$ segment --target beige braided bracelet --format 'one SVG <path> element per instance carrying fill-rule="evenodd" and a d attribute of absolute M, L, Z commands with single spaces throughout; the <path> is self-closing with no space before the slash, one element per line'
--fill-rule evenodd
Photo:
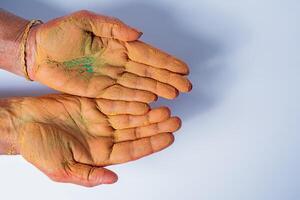
<path fill-rule="evenodd" d="M 29 76 L 27 68 L 26 59 L 26 46 L 29 33 L 30 30 L 33 26 L 38 24 L 42 24 L 42 21 L 38 20 L 31 20 L 27 25 L 24 31 L 24 34 L 23 34 L 20 46 L 20 50 L 21 54 L 20 53 L 21 63 L 24 75 L 27 80 L 32 81 Z"/>

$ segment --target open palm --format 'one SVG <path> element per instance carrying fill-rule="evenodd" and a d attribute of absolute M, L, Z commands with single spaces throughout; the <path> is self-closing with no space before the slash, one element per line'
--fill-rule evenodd
<path fill-rule="evenodd" d="M 29 70 L 29 74 L 31 78 L 62 92 L 81 96 L 102 98 L 116 100 L 139 101 L 148 103 L 153 101 L 159 96 L 170 99 L 175 98 L 179 92 L 188 92 L 191 88 L 191 84 L 185 76 L 189 71 L 187 65 L 178 59 L 138 40 L 141 33 L 130 27 L 118 20 L 86 11 L 80 11 L 70 15 L 56 19 L 36 27 L 32 29 L 29 40 L 29 46 L 28 54 L 32 56 L 28 59 Z"/>
<path fill-rule="evenodd" d="M 19 149 L 20 153 L 24 158 L 37 167 L 53 180 L 61 182 L 68 182 L 88 186 L 94 186 L 100 184 L 106 184 L 115 182 L 118 178 L 113 172 L 101 167 L 131 161 L 153 153 L 165 148 L 173 142 L 173 137 L 172 132 L 176 131 L 180 126 L 180 119 L 176 117 L 170 117 L 170 113 L 168 109 L 163 107 L 150 110 L 147 104 L 136 102 L 115 101 L 103 99 L 93 99 L 64 95 L 48 95 L 50 96 L 23 98 L 20 113 L 29 113 L 27 114 L 18 116 L 16 126 L 19 137 Z"/>

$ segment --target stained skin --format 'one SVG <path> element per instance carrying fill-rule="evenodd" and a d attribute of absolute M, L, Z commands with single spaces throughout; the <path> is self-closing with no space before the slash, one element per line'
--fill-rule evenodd
<path fill-rule="evenodd" d="M 141 36 L 140 32 L 126 25 L 119 20 L 100 15 L 87 11 L 80 11 L 70 15 L 52 20 L 44 24 L 32 28 L 29 37 L 27 48 L 27 61 L 29 74 L 31 78 L 59 91 L 79 96 L 103 98 L 117 100 L 137 101 L 149 103 L 155 100 L 159 96 L 171 99 L 175 98 L 179 92 L 187 92 L 191 90 L 191 83 L 186 77 L 189 71 L 187 65 L 182 61 L 137 39 Z"/>
<path fill-rule="evenodd" d="M 13 120 L 14 128 L 14 132 L 17 136 L 18 140 L 16 147 L 13 152 L 19 153 L 28 161 L 34 165 L 53 180 L 61 182 L 68 182 L 88 186 L 112 183 L 117 180 L 117 176 L 112 171 L 102 168 L 105 166 L 122 163 L 134 160 L 159 151 L 170 145 L 174 139 L 172 133 L 180 128 L 180 119 L 176 117 L 171 117 L 169 109 L 163 107 L 154 109 L 150 109 L 147 104 L 138 102 L 115 101 L 103 99 L 94 99 L 65 95 L 50 95 L 42 97 L 17 98 L 10 101 L 12 108 L 10 112 L 15 114 Z"/>
<path fill-rule="evenodd" d="M 77 70 L 83 73 L 83 72 L 87 71 L 86 72 L 92 73 L 94 72 L 93 68 L 93 64 L 95 60 L 93 57 L 85 57 L 81 58 L 75 59 L 72 60 L 63 62 L 63 66 L 64 65 L 68 68 L 72 69 L 74 68 L 78 68 L 75 70 Z"/>
<path fill-rule="evenodd" d="M 74 71 L 77 73 L 81 74 L 82 78 L 86 78 L 87 81 L 89 81 L 89 79 L 92 75 L 93 77 L 95 62 L 95 58 L 93 57 L 84 57 L 80 58 L 74 59 L 67 61 L 63 62 L 64 67 L 65 65 L 65 70 L 69 73 L 73 71 Z M 101 64 L 99 63 L 98 62 L 97 67 L 101 67 Z"/>

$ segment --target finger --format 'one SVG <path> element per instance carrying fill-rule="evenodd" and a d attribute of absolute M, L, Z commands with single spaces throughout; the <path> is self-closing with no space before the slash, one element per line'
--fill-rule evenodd
<path fill-rule="evenodd" d="M 149 65 L 157 68 L 166 69 L 170 71 L 182 74 L 188 74 L 189 72 L 188 66 L 182 61 L 160 50 L 140 41 L 133 41 L 135 42 L 129 42 L 124 44 L 126 45 L 128 52 L 128 57 L 132 60 L 141 63 Z"/>
<path fill-rule="evenodd" d="M 157 100 L 157 96 L 154 94 L 148 91 L 144 91 L 135 89 L 127 88 L 120 85 L 114 85 L 112 86 L 107 88 L 98 95 L 97 98 L 101 98 L 113 100 L 133 101 L 143 102 L 146 103 L 150 103 Z"/>
<path fill-rule="evenodd" d="M 122 163 L 135 160 L 159 151 L 169 146 L 173 143 L 174 139 L 174 136 L 170 133 L 162 133 L 149 137 L 140 139 L 133 141 L 124 142 L 118 143 L 114 145 L 109 159 L 109 163 L 114 164 Z"/>
<path fill-rule="evenodd" d="M 157 108 L 150 110 L 147 114 L 143 115 L 137 115 L 139 116 L 133 115 L 119 115 L 109 116 L 109 121 L 112 127 L 116 129 L 121 129 L 137 127 L 142 126 L 146 126 L 150 124 L 159 122 L 164 121 L 170 118 L 170 110 L 166 107 L 159 107 L 161 108 Z"/>
<path fill-rule="evenodd" d="M 102 15 L 97 14 L 89 11 L 80 11 L 76 13 L 74 13 L 74 17 L 77 19 L 76 22 L 83 29 L 92 32 L 96 35 L 100 37 L 112 38 L 124 41 L 133 41 L 138 39 L 142 34 L 141 32 L 127 25 L 118 19 Z"/>
<path fill-rule="evenodd" d="M 169 99 L 173 99 L 179 95 L 177 94 L 179 94 L 177 89 L 167 84 L 154 80 L 150 78 L 142 77 L 135 75 L 131 73 L 124 73 L 121 77 L 117 79 L 117 82 L 122 85 L 126 87 L 143 90 L 149 91 L 154 93 L 158 95 L 159 96 Z"/>
<path fill-rule="evenodd" d="M 65 180 L 61 180 L 58 182 L 67 182 L 76 184 L 88 187 L 91 187 L 96 186 L 102 184 L 110 184 L 115 183 L 118 179 L 117 175 L 113 172 L 107 169 L 99 167 L 96 167 L 84 164 L 78 163 L 74 163 L 76 164 L 69 164 L 66 168 L 68 176 Z"/>
<path fill-rule="evenodd" d="M 174 73 L 168 70 L 156 68 L 151 66 L 136 62 L 132 61 L 128 61 L 125 66 L 126 67 L 126 71 L 140 76 L 152 78 L 152 79 L 157 80 L 161 82 L 166 83 L 174 87 L 180 91 L 181 92 L 187 92 L 191 90 L 192 86 L 192 85 L 188 79 L 181 75 L 176 73 Z"/>
<path fill-rule="evenodd" d="M 149 108 L 148 104 L 142 103 L 143 102 L 125 101 L 115 101 L 103 99 L 96 99 L 96 102 L 98 106 L 98 109 L 103 113 L 107 115 L 116 115 L 125 114 L 138 115 L 142 115 L 148 112 Z"/>
<path fill-rule="evenodd" d="M 177 117 L 173 117 L 165 121 L 153 124 L 146 126 L 134 128 L 116 130 L 114 133 L 114 141 L 117 142 L 121 142 L 139 139 L 142 138 L 149 137 L 160 133 L 169 132 L 174 132 L 178 130 L 180 128 L 181 124 L 181 120 Z"/>

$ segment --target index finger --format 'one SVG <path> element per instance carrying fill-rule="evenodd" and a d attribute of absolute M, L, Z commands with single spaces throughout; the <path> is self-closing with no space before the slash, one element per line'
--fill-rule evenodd
<path fill-rule="evenodd" d="M 131 60 L 158 68 L 165 69 L 169 70 L 169 71 L 177 73 L 186 75 L 189 73 L 189 69 L 186 63 L 185 63 L 177 58 L 162 51 L 143 42 L 139 41 L 135 41 L 131 42 L 126 42 L 125 44 L 128 51 L 128 56 Z"/>

